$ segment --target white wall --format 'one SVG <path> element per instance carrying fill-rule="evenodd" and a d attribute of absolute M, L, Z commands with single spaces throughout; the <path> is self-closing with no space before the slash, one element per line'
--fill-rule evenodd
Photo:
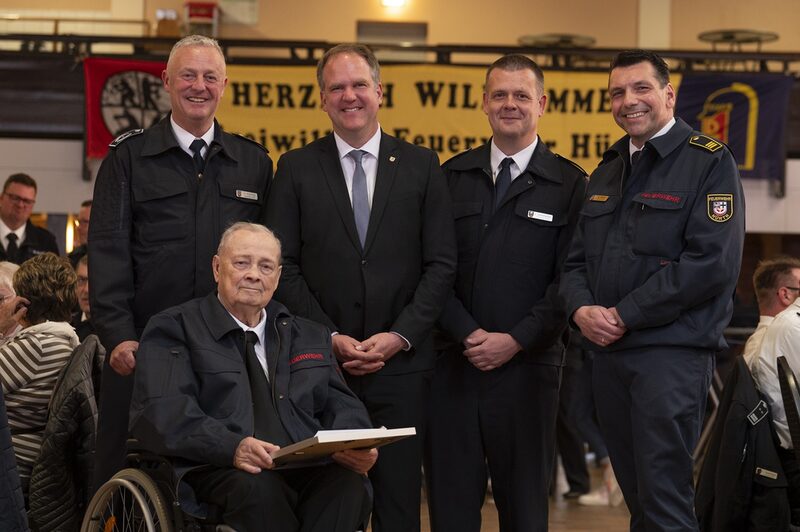
<path fill-rule="evenodd" d="M 0 186 L 10 174 L 21 172 L 29 174 L 37 181 L 38 187 L 37 201 L 34 208 L 34 212 L 59 213 L 77 213 L 81 202 L 92 197 L 94 183 L 82 180 L 83 141 L 19 139 L 0 139 Z"/>
<path fill-rule="evenodd" d="M 92 196 L 94 182 L 82 180 L 82 156 L 83 145 L 81 141 L 69 141 L 21 139 L 0 139 L 0 184 L 10 173 L 25 172 L 34 177 L 40 186 L 35 211 L 53 213 L 76 213 L 81 202 Z M 783 199 L 770 196 L 767 181 L 747 179 L 743 182 L 746 199 L 747 233 L 775 233 L 800 234 L 800 159 L 787 161 L 786 195 Z"/>

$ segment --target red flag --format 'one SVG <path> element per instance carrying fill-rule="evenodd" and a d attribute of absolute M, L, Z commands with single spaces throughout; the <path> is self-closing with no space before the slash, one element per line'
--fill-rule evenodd
<path fill-rule="evenodd" d="M 106 155 L 109 143 L 119 135 L 127 131 L 140 128 L 147 128 L 154 124 L 170 110 L 169 95 L 163 87 L 160 77 L 166 66 L 166 62 L 88 58 L 84 62 L 86 122 L 86 156 L 92 158 L 102 158 Z"/>

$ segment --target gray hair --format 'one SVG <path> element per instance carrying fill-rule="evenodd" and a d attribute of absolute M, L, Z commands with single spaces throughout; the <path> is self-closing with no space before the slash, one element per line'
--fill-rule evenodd
<path fill-rule="evenodd" d="M 6 261 L 2 261 L 0 264 L 0 287 L 4 287 L 10 289 L 13 295 L 15 292 L 13 285 L 13 276 L 15 272 L 19 269 L 19 265 Z"/>
<path fill-rule="evenodd" d="M 378 61 L 371 49 L 364 45 L 356 43 L 344 43 L 336 46 L 326 51 L 318 63 L 316 74 L 318 84 L 321 90 L 324 90 L 324 85 L 323 72 L 326 65 L 334 56 L 347 53 L 357 55 L 363 58 L 366 62 L 370 70 L 372 78 L 377 87 L 380 82 L 380 66 Z"/>
<path fill-rule="evenodd" d="M 239 231 L 247 231 L 253 233 L 259 233 L 274 240 L 278 247 L 279 254 L 278 263 L 282 263 L 281 243 L 273 231 L 260 224 L 239 221 L 235 223 L 226 229 L 222 235 L 217 250 L 217 255 L 221 255 L 225 247 L 228 245 L 229 241 L 233 234 Z"/>
<path fill-rule="evenodd" d="M 180 48 L 193 46 L 210 47 L 216 50 L 219 54 L 223 61 L 223 66 L 225 63 L 225 56 L 217 40 L 203 35 L 190 35 L 181 39 L 174 44 L 170 52 L 167 63 L 168 68 L 175 54 Z"/>

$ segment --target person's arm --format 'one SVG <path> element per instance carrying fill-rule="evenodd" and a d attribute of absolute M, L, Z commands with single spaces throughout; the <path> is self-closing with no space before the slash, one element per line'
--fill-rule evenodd
<path fill-rule="evenodd" d="M 130 193 L 130 154 L 125 144 L 111 149 L 101 166 L 96 180 L 89 236 L 89 268 L 92 321 L 104 346 L 110 350 L 112 359 L 116 359 L 121 351 L 127 352 L 131 344 L 121 350 L 115 349 L 125 342 L 138 340 L 131 306 L 134 295 L 133 265 L 131 256 L 130 239 L 132 219 Z"/>
<path fill-rule="evenodd" d="M 268 198 L 266 216 L 267 226 L 276 233 L 281 242 L 283 263 L 280 281 L 275 297 L 285 305 L 294 313 L 324 324 L 333 331 L 337 331 L 338 327 L 324 311 L 308 286 L 301 270 L 301 200 L 295 188 L 294 178 L 292 174 L 292 165 L 287 161 L 287 157 L 282 157 L 278 163 L 278 168 Z"/>
<path fill-rule="evenodd" d="M 668 263 L 639 287 L 627 294 L 615 307 L 625 327 L 631 330 L 660 326 L 673 321 L 684 311 L 720 295 L 724 290 L 731 290 L 739 275 L 744 237 L 744 197 L 735 160 L 729 150 L 725 149 L 720 158 L 713 161 L 707 175 L 697 177 L 705 180 L 699 188 L 693 204 L 686 207 L 692 209 L 684 231 L 685 246 L 678 259 Z M 708 194 L 733 194 L 733 216 L 726 221 L 718 222 L 711 220 L 708 213 L 707 198 Z"/>
<path fill-rule="evenodd" d="M 449 191 L 436 154 L 430 151 L 426 189 L 422 210 L 419 214 L 422 218 L 422 227 L 420 232 L 422 256 L 422 274 L 410 302 L 401 311 L 390 328 L 391 332 L 398 333 L 414 347 L 426 337 L 439 317 L 452 289 L 456 274 L 457 260 L 454 220 Z"/>
<path fill-rule="evenodd" d="M 16 337 L 0 347 L 0 384 L 4 395 L 18 391 L 26 386 L 36 377 L 35 373 L 40 366 L 40 355 L 36 355 L 40 348 L 35 345 L 30 337 Z"/>
<path fill-rule="evenodd" d="M 130 415 L 130 431 L 146 448 L 158 454 L 181 457 L 195 462 L 224 467 L 233 466 L 237 449 L 244 438 L 228 429 L 223 420 L 213 418 L 204 412 L 197 401 L 200 394 L 200 384 L 195 377 L 184 329 L 173 315 L 162 313 L 152 318 L 144 332 L 138 353 Z"/>

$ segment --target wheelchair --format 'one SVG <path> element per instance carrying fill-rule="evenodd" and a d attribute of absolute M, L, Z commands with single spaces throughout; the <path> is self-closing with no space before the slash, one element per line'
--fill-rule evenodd
<path fill-rule="evenodd" d="M 207 520 L 200 520 L 184 512 L 179 502 L 176 490 L 177 482 L 172 465 L 167 459 L 147 452 L 136 451 L 129 453 L 127 457 L 128 467 L 118 472 L 114 477 L 99 488 L 88 504 L 81 528 L 82 532 L 234 532 L 232 528 L 216 523 L 213 515 Z"/>

